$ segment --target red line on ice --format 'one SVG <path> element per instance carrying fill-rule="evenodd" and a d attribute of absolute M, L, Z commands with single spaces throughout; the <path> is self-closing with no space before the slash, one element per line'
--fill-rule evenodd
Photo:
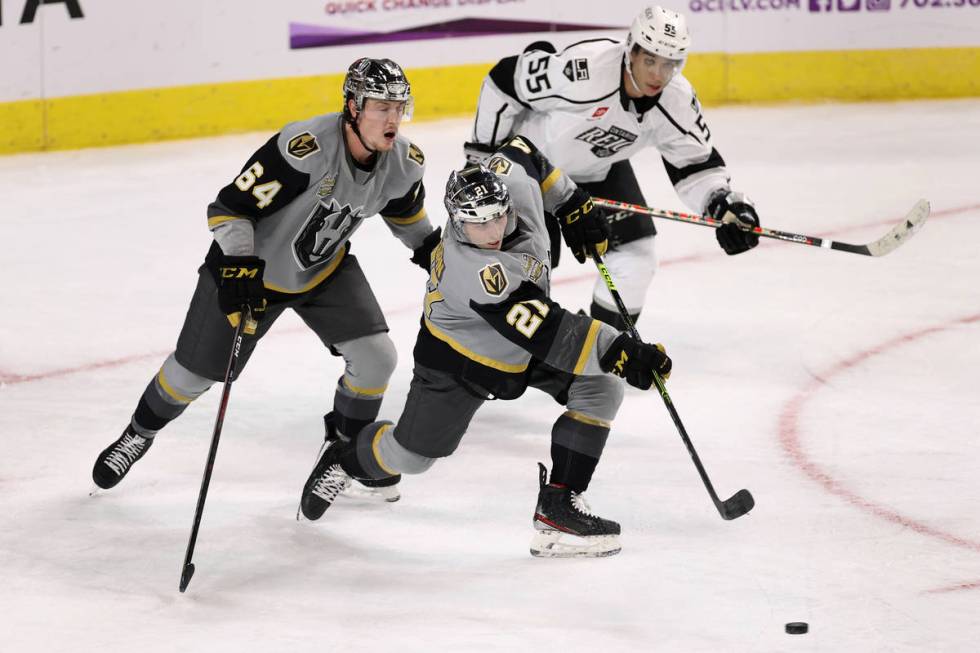
<path fill-rule="evenodd" d="M 74 374 L 115 367 L 154 358 L 164 358 L 170 351 L 159 351 L 150 353 L 133 355 L 66 368 L 31 374 L 20 374 L 0 369 L 0 385 L 13 385 L 42 380 L 57 378 Z M 712 252 L 665 259 L 659 263 L 661 267 L 698 262 L 717 258 L 717 253 Z M 930 218 L 945 217 L 967 213 L 980 209 L 980 204 L 973 204 L 931 212 Z M 894 225 L 895 219 L 848 227 L 825 233 L 821 237 L 882 225 Z M 554 281 L 552 285 L 564 285 L 577 283 L 594 278 L 591 273 L 560 278 Z M 411 310 L 417 310 L 418 304 L 410 304 L 386 310 L 385 315 L 394 315 Z M 274 335 L 283 335 L 294 330 L 276 331 Z"/>
<path fill-rule="evenodd" d="M 869 500 L 848 489 L 845 485 L 809 458 L 801 443 L 799 421 L 805 405 L 830 378 L 859 366 L 873 357 L 951 328 L 980 322 L 980 313 L 952 320 L 942 325 L 920 329 L 891 339 L 838 362 L 823 372 L 818 374 L 794 397 L 785 404 L 779 419 L 779 438 L 781 446 L 796 466 L 826 490 L 853 505 L 875 516 L 900 525 L 921 534 L 980 553 L 980 542 L 962 537 L 908 517 L 887 506 Z"/>

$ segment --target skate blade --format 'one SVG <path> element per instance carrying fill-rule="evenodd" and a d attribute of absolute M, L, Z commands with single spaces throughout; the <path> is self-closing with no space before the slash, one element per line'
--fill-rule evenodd
<path fill-rule="evenodd" d="M 590 536 L 582 537 L 549 529 L 537 531 L 531 541 L 530 550 L 531 555 L 535 557 L 552 558 L 597 557 L 608 557 L 619 553 L 621 549 L 618 535 Z"/>
<path fill-rule="evenodd" d="M 354 481 L 348 488 L 341 492 L 339 496 L 349 499 L 375 501 L 396 502 L 400 500 L 401 495 L 397 485 L 391 486 L 374 488 L 365 486 Z"/>
<path fill-rule="evenodd" d="M 95 497 L 100 496 L 106 493 L 107 491 L 97 485 L 94 485 L 87 495 L 90 497 Z"/>

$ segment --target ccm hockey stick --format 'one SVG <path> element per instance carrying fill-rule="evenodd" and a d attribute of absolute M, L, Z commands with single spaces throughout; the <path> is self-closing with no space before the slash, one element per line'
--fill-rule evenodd
<path fill-rule="evenodd" d="M 752 231 L 760 236 L 805 245 L 837 250 L 869 256 L 883 256 L 898 248 L 921 228 L 930 214 L 930 203 L 924 199 L 920 199 L 907 214 L 905 218 L 879 239 L 863 245 L 856 245 L 822 238 L 761 227 L 755 227 Z M 593 203 L 600 207 L 716 228 L 722 225 L 722 221 L 711 217 L 652 208 L 611 200 L 594 198 Z"/>
<path fill-rule="evenodd" d="M 232 379 L 237 362 L 241 347 L 245 325 L 252 321 L 251 313 L 243 305 L 236 328 L 223 382 L 223 388 L 206 464 L 199 493 L 191 532 L 182 568 L 179 587 L 181 594 L 185 591 L 195 571 L 195 566 L 192 561 L 194 551 L 202 517 L 216 456 L 217 449 L 230 394 Z"/>
<path fill-rule="evenodd" d="M 748 490 L 742 489 L 726 500 L 720 500 L 706 472 L 665 386 L 664 380 L 654 370 L 653 374 L 654 382 L 687 449 L 708 492 L 713 503 L 723 519 L 732 520 L 748 513 L 755 505 L 754 499 Z M 590 252 L 607 287 L 615 302 L 620 315 L 627 325 L 630 336 L 637 340 L 642 340 L 631 319 L 628 311 L 601 257 L 596 250 L 594 245 L 589 244 Z"/>

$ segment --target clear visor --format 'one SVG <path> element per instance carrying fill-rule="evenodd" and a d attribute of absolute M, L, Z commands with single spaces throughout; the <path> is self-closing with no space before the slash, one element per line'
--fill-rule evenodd
<path fill-rule="evenodd" d="M 459 222 L 473 224 L 481 224 L 508 217 L 510 212 L 509 208 L 497 206 L 483 206 L 471 209 L 467 209 L 457 212 L 456 218 Z"/>
<path fill-rule="evenodd" d="M 405 100 L 396 100 L 365 93 L 365 98 L 364 107 L 362 111 L 372 117 L 379 118 L 386 118 L 390 116 L 393 118 L 405 121 L 411 120 L 414 109 L 414 99 L 410 96 Z"/>

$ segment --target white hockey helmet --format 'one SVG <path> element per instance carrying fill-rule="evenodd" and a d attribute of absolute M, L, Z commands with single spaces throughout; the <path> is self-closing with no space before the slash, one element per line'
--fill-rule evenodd
<path fill-rule="evenodd" d="M 626 53 L 627 57 L 634 46 L 638 46 L 648 52 L 671 60 L 682 61 L 686 59 L 690 48 L 691 38 L 684 15 L 658 6 L 652 6 L 644 9 L 632 22 L 626 42 Z"/>

